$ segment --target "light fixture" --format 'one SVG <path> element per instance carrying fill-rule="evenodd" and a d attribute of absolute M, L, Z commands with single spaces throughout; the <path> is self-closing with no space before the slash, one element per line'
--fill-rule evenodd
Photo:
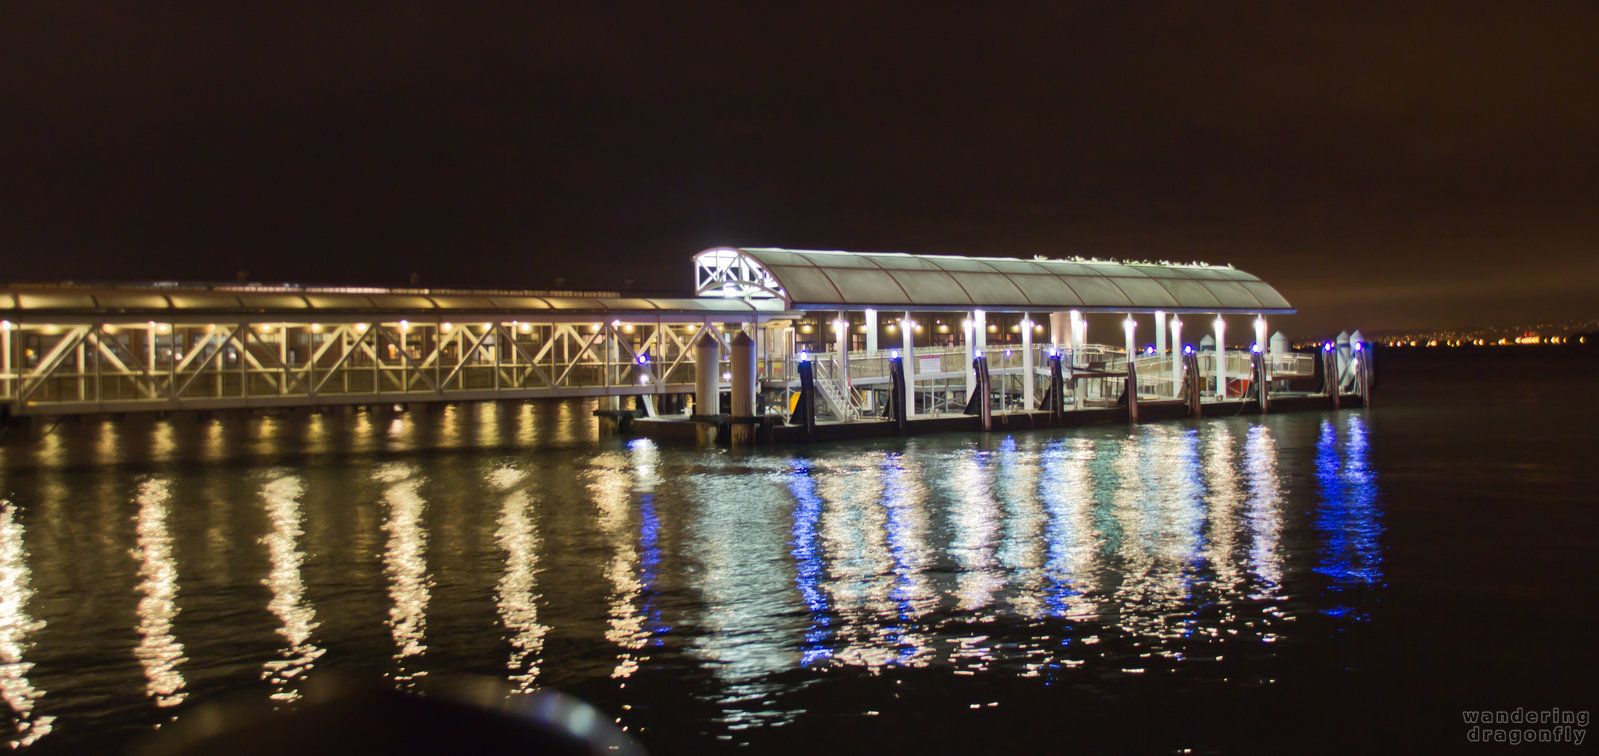
<path fill-rule="evenodd" d="M 453 325 L 449 322 L 442 322 L 440 326 L 440 331 L 447 333 L 452 331 Z"/>
<path fill-rule="evenodd" d="M 891 349 L 889 353 L 890 360 L 900 360 L 900 350 L 896 349 Z"/>

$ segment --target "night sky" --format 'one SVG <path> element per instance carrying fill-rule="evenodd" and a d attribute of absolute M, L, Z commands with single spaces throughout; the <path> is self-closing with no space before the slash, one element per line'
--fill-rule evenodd
<path fill-rule="evenodd" d="M 303 4 L 5 2 L 0 15 L 0 280 L 230 280 L 242 269 L 255 281 L 404 284 L 414 271 L 425 286 L 552 287 L 688 289 L 692 253 L 714 245 L 1230 262 L 1275 284 L 1300 310 L 1285 331 L 1492 325 L 1599 314 L 1599 3 L 1042 3 L 1030 10 L 985 10 L 972 3 L 919 3 L 911 14 L 862 9 L 856 2 L 706 5 L 597 3 L 488 5 L 340 2 Z"/>

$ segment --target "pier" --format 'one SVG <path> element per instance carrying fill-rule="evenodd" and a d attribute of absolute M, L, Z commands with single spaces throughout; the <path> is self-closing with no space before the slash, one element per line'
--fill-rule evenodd
<path fill-rule="evenodd" d="M 1295 312 L 1286 299 L 1257 277 L 1228 266 L 808 251 L 716 247 L 693 257 L 697 286 L 691 297 L 643 298 L 608 292 L 356 288 L 248 284 L 16 285 L 0 288 L 0 409 L 7 418 L 129 412 L 309 407 L 577 397 L 599 397 L 599 411 L 637 432 L 745 442 L 832 438 L 951 429 L 986 429 L 1343 405 L 1370 400 L 1370 347 L 1358 333 L 1330 341 L 1319 354 L 1292 351 L 1282 334 L 1268 335 L 1268 318 Z M 1122 314 L 1121 334 L 1090 336 L 1088 314 Z"/>

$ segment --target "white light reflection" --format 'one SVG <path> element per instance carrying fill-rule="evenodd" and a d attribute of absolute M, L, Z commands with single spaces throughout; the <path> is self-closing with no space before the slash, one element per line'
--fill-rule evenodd
<path fill-rule="evenodd" d="M 1042 536 L 1046 520 L 1040 498 L 1036 495 L 1039 473 L 1037 453 L 1018 451 L 1014 437 L 1007 437 L 1001 442 L 997 469 L 1000 496 L 1004 513 L 1004 534 L 997 555 L 998 562 L 1011 576 L 1010 604 L 1015 613 L 1029 619 L 1037 619 L 1044 615 L 1047 577 L 1044 567 L 1044 542 Z"/>
<path fill-rule="evenodd" d="M 1268 427 L 1264 425 L 1255 425 L 1249 430 L 1244 447 L 1244 466 L 1250 495 L 1246 506 L 1246 516 L 1251 536 L 1250 556 L 1249 560 L 1251 571 L 1259 582 L 1255 598 L 1272 598 L 1278 593 L 1283 577 L 1279 544 L 1282 526 L 1282 488 L 1277 471 L 1277 454 L 1274 441 Z"/>
<path fill-rule="evenodd" d="M 786 487 L 776 484 L 780 474 L 774 468 L 769 476 L 723 457 L 703 460 L 709 470 L 689 476 L 689 494 L 698 504 L 686 525 L 692 585 L 702 598 L 701 632 L 691 641 L 724 688 L 717 701 L 724 711 L 720 719 L 731 731 L 781 722 L 802 712 L 791 708 L 774 707 L 773 695 L 784 686 L 771 678 L 777 673 L 800 665 L 808 614 L 793 590 L 784 541 L 793 501 Z"/>
<path fill-rule="evenodd" d="M 1095 457 L 1095 447 L 1091 439 L 1079 437 L 1054 443 L 1044 452 L 1044 474 L 1040 485 L 1042 498 L 1048 511 L 1046 531 L 1049 596 L 1046 602 L 1051 614 L 1075 621 L 1091 621 L 1099 612 L 1093 592 L 1101 537 L 1093 523 L 1094 491 L 1089 465 Z"/>
<path fill-rule="evenodd" d="M 883 496 L 882 453 L 872 453 L 844 467 L 826 469 L 815 475 L 817 493 L 823 503 L 820 520 L 821 551 L 827 558 L 829 577 L 822 586 L 837 617 L 835 660 L 842 664 L 878 669 L 893 663 L 898 655 L 886 630 L 895 614 L 892 565 L 886 541 L 887 510 L 879 504 Z"/>
<path fill-rule="evenodd" d="M 177 667 L 185 661 L 183 645 L 172 634 L 172 624 L 178 613 L 175 601 L 177 593 L 177 569 L 172 553 L 172 541 L 166 525 L 167 505 L 170 496 L 167 481 L 152 478 L 141 485 L 136 500 L 139 508 L 136 517 L 134 558 L 140 562 L 139 573 L 142 579 L 138 589 L 141 596 L 137 606 L 139 642 L 133 650 L 147 677 L 146 691 L 161 708 L 181 704 L 186 697 L 184 677 Z"/>
<path fill-rule="evenodd" d="M 540 537 L 532 519 L 531 502 L 526 490 L 518 487 L 526 479 L 523 472 L 511 467 L 500 467 L 488 475 L 490 486 L 504 494 L 495 538 L 506 553 L 505 571 L 496 587 L 497 604 L 503 624 L 511 634 L 509 641 L 512 649 L 508 661 L 509 679 L 517 692 L 527 692 L 536 686 L 542 660 L 543 641 L 549 628 L 539 621 L 537 583 Z"/>
<path fill-rule="evenodd" d="M 959 609 L 974 612 L 989 606 L 995 593 L 1004 585 L 995 558 L 995 541 L 998 531 L 997 520 L 999 512 L 991 491 L 991 475 L 985 464 L 989 453 L 974 450 L 959 461 L 951 473 L 954 499 L 951 515 L 954 531 L 950 551 L 960 568 L 955 593 Z"/>
<path fill-rule="evenodd" d="M 426 504 L 417 491 L 421 482 L 414 477 L 414 469 L 407 465 L 391 464 L 380 467 L 373 477 L 386 485 L 384 498 L 389 510 L 383 529 L 389 535 L 384 557 L 385 571 L 389 578 L 389 594 L 393 604 L 390 608 L 388 624 L 397 649 L 394 658 L 397 663 L 394 679 L 407 687 L 427 674 L 425 670 L 412 670 L 407 661 L 426 652 L 426 613 L 430 599 L 431 581 L 427 573 L 426 555 L 427 539 L 422 520 Z"/>
<path fill-rule="evenodd" d="M 891 597 L 895 603 L 896 619 L 888 624 L 889 636 L 886 640 L 897 653 L 896 664 L 922 667 L 930 661 L 932 650 L 929 639 L 920 630 L 920 620 L 936 609 L 939 600 L 929 584 L 926 573 L 932 564 L 933 556 L 928 546 L 927 492 L 919 478 L 907 472 L 902 454 L 893 454 L 882 462 L 884 503 L 888 544 L 894 578 Z"/>
<path fill-rule="evenodd" d="M 27 604 L 33 595 L 23 527 L 11 502 L 0 500 L 0 693 L 13 712 L 14 729 L 9 741 L 13 749 L 29 746 L 50 733 L 55 719 L 54 715 L 36 715 L 34 710 L 38 700 L 46 694 L 30 682 L 28 674 L 34 665 L 25 659 L 25 653 L 32 645 L 27 637 L 44 628 L 45 622 L 31 617 L 27 612 Z"/>
<path fill-rule="evenodd" d="M 997 615 L 993 602 L 994 594 L 1005 585 L 995 557 L 995 541 L 999 530 L 997 520 L 1000 513 L 993 496 L 989 452 L 973 449 L 959 460 L 951 473 L 952 510 L 950 516 L 954 534 L 949 550 L 957 566 L 955 597 L 959 611 L 974 613 L 972 619 L 979 623 L 993 621 Z M 986 635 L 965 634 L 947 639 L 952 643 L 949 659 L 957 674 L 971 674 L 986 671 L 994 660 Z"/>
<path fill-rule="evenodd" d="M 280 650 L 280 658 L 267 661 L 261 675 L 273 688 L 270 698 L 277 701 L 292 702 L 302 697 L 299 686 L 316 661 L 325 651 L 309 641 L 317 625 L 315 609 L 306 601 L 302 570 L 304 555 L 300 549 L 303 485 L 297 476 L 288 475 L 271 479 L 261 491 L 271 530 L 262 540 L 268 548 L 270 564 L 269 575 L 263 580 L 274 596 L 267 606 L 282 625 L 275 631 L 286 640 L 286 647 Z"/>
<path fill-rule="evenodd" d="M 1238 521 L 1242 498 L 1233 457 L 1233 440 L 1231 432 L 1223 425 L 1210 427 L 1205 451 L 1204 476 L 1207 502 L 1210 510 L 1209 537 L 1205 554 L 1212 570 L 1214 587 L 1222 595 L 1231 596 L 1236 593 L 1242 580 L 1237 551 Z"/>

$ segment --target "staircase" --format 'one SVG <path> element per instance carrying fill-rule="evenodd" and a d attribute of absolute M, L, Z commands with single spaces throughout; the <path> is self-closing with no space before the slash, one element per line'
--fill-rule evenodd
<path fill-rule="evenodd" d="M 814 375 L 816 388 L 822 402 L 835 418 L 844 423 L 859 419 L 858 404 L 852 400 L 853 391 L 842 384 L 838 377 L 838 371 L 833 360 L 822 358 L 814 361 L 815 370 Z"/>

